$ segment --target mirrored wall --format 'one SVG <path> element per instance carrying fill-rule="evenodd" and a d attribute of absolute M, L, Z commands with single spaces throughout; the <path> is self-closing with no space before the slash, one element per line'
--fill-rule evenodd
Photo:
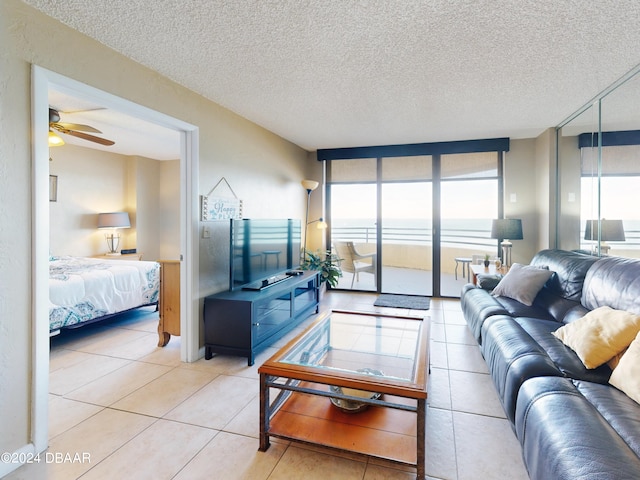
<path fill-rule="evenodd" d="M 609 255 L 640 258 L 640 69 L 636 68 L 574 115 L 557 129 L 558 167 L 558 248 L 569 250 L 579 250 L 597 255 Z"/>

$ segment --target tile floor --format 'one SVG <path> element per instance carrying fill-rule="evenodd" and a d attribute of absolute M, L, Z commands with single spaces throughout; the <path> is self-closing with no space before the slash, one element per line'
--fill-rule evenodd
<path fill-rule="evenodd" d="M 52 339 L 50 377 L 50 435 L 49 458 L 62 461 L 27 465 L 10 474 L 7 479 L 197 479 L 403 479 L 415 479 L 415 469 L 356 455 L 340 455 L 317 448 L 275 440 L 267 453 L 258 452 L 258 366 L 285 343 L 285 339 L 260 354 L 253 367 L 247 367 L 245 358 L 222 356 L 183 365 L 179 359 L 179 337 L 173 337 L 166 348 L 156 348 L 157 313 L 150 311 L 137 311 L 107 325 L 88 327 Z M 433 299 L 429 315 L 432 323 L 431 370 L 427 419 L 427 473 L 429 479 L 527 479 L 518 443 L 503 412 L 477 345 L 467 328 L 457 300 Z M 374 294 L 330 292 L 323 298 L 323 307 L 416 314 L 426 312 L 373 307 Z"/>

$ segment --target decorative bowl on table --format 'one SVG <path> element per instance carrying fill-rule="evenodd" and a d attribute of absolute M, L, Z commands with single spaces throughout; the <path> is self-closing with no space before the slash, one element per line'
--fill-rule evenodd
<path fill-rule="evenodd" d="M 332 404 L 345 413 L 358 413 L 366 410 L 369 406 L 368 404 L 354 400 L 333 397 L 329 397 Z M 369 391 L 330 385 L 330 392 L 369 400 L 378 400 L 383 394 Z M 357 370 L 360 373 L 371 375 L 382 376 L 383 374 L 381 371 L 368 368 Z"/>

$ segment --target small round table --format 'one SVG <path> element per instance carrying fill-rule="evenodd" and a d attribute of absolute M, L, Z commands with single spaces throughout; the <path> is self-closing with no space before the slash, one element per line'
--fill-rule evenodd
<path fill-rule="evenodd" d="M 467 278 L 467 281 L 470 281 L 470 265 L 472 261 L 472 258 L 462 257 L 457 257 L 454 259 L 456 263 L 454 272 L 456 281 L 458 278 L 458 265 L 462 263 L 462 276 Z"/>

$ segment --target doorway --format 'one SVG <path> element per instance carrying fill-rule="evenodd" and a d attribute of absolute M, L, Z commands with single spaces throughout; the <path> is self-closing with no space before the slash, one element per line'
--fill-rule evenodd
<path fill-rule="evenodd" d="M 135 118 L 180 132 L 180 244 L 181 258 L 190 260 L 181 262 L 181 361 L 194 361 L 199 358 L 198 307 L 193 290 L 197 284 L 198 272 L 197 223 L 197 203 L 194 191 L 197 185 L 198 163 L 198 131 L 197 127 L 34 65 L 32 69 L 32 119 L 34 138 L 44 140 L 33 142 L 33 215 L 32 230 L 33 242 L 32 261 L 34 266 L 33 283 L 33 317 L 35 322 L 33 348 L 34 388 L 34 403 L 32 424 L 32 435 L 37 451 L 44 451 L 48 442 L 49 341 L 48 308 L 49 289 L 48 284 L 49 232 L 49 150 L 46 141 L 48 130 L 49 88 L 95 101 L 114 111 L 119 111 Z"/>

